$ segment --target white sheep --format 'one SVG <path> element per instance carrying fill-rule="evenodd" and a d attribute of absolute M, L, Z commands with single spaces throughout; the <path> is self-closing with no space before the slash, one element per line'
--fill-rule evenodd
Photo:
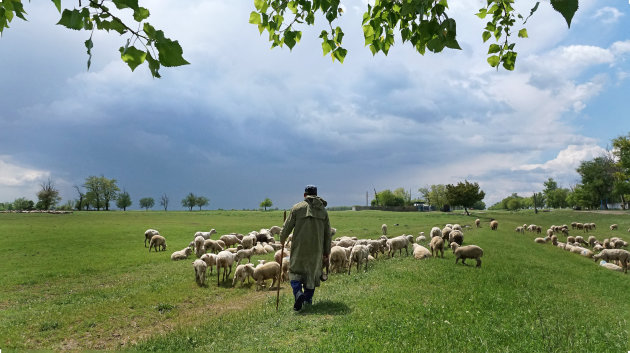
<path fill-rule="evenodd" d="M 272 283 L 269 289 L 272 289 L 276 283 L 281 270 L 281 265 L 274 261 L 271 262 L 267 262 L 261 265 L 257 265 L 252 276 L 257 284 L 257 289 L 262 289 L 266 280 L 272 279 Z"/>
<path fill-rule="evenodd" d="M 601 260 L 599 265 L 608 269 L 616 271 L 623 272 L 623 268 L 619 266 L 612 263 L 606 262 L 605 260 Z"/>
<path fill-rule="evenodd" d="M 365 262 L 365 271 L 367 271 L 368 257 L 370 252 L 368 246 L 364 245 L 355 245 L 350 252 L 348 268 L 348 275 L 350 274 L 352 265 L 355 261 L 357 264 L 357 271 L 359 271 L 360 266 L 364 260 Z"/>
<path fill-rule="evenodd" d="M 217 255 L 213 254 L 205 254 L 201 256 L 200 260 L 205 261 L 208 266 L 210 270 L 210 274 L 212 274 L 213 268 L 216 264 Z"/>
<path fill-rule="evenodd" d="M 171 256 L 171 260 L 175 261 L 179 260 L 183 260 L 188 258 L 188 256 L 192 254 L 192 249 L 188 247 L 185 248 L 179 251 L 174 252 Z"/>
<path fill-rule="evenodd" d="M 153 236 L 155 235 L 159 235 L 159 233 L 157 230 L 153 229 L 147 229 L 145 232 L 145 238 L 144 245 L 146 249 L 147 241 L 148 240 L 150 241 Z"/>
<path fill-rule="evenodd" d="M 224 248 L 218 243 L 220 242 L 210 239 L 208 239 L 204 241 L 204 247 L 206 251 L 210 251 L 216 254 L 217 253 L 224 250 Z"/>
<path fill-rule="evenodd" d="M 196 281 L 199 286 L 204 286 L 205 282 L 206 273 L 207 267 L 207 263 L 202 260 L 198 259 L 192 262 L 195 273 L 195 277 Z"/>
<path fill-rule="evenodd" d="M 403 236 L 399 236 L 387 240 L 387 246 L 389 250 L 388 256 L 392 258 L 395 253 L 395 251 L 399 251 L 400 255 L 402 255 L 402 251 L 403 247 L 406 251 L 406 254 L 409 255 L 408 253 L 408 249 L 409 241 L 407 237 Z"/>
<path fill-rule="evenodd" d="M 421 243 L 426 241 L 426 237 L 423 235 L 421 235 L 416 238 L 416 243 L 420 244 Z"/>
<path fill-rule="evenodd" d="M 497 230 L 498 228 L 498 222 L 496 220 L 492 220 L 490 223 L 490 229 L 493 230 Z"/>
<path fill-rule="evenodd" d="M 205 239 L 201 236 L 196 236 L 194 240 L 194 249 L 196 257 L 199 258 L 204 254 L 206 253 L 205 244 Z"/>
<path fill-rule="evenodd" d="M 219 285 L 220 273 L 221 268 L 223 268 L 223 283 L 229 278 L 230 273 L 231 273 L 235 255 L 228 251 L 221 251 L 217 256 L 216 260 L 217 272 L 217 285 Z"/>
<path fill-rule="evenodd" d="M 198 237 L 196 236 L 201 236 L 205 239 L 209 239 L 212 235 L 217 233 L 218 232 L 214 229 L 212 229 L 208 232 L 205 232 L 199 231 L 195 233 L 194 238 Z"/>
<path fill-rule="evenodd" d="M 412 246 L 413 250 L 413 255 L 415 259 L 422 259 L 426 258 L 431 257 L 431 253 L 428 249 L 421 245 L 417 244 L 413 244 Z"/>
<path fill-rule="evenodd" d="M 519 226 L 515 228 L 515 232 L 522 233 L 524 233 L 524 228 L 521 226 Z"/>
<path fill-rule="evenodd" d="M 430 234 L 431 238 L 436 237 L 442 237 L 443 232 L 442 231 L 439 227 L 433 227 L 430 232 Z M 448 228 L 450 229 L 452 228 L 446 227 L 444 228 Z"/>
<path fill-rule="evenodd" d="M 261 244 L 263 243 L 259 243 L 253 248 L 255 256 L 256 255 L 263 255 L 267 254 L 267 250 L 265 250 L 265 247 Z"/>
<path fill-rule="evenodd" d="M 618 224 L 611 224 L 613 225 L 609 225 L 611 226 L 609 227 L 611 231 L 613 230 L 617 230 L 618 228 Z"/>
<path fill-rule="evenodd" d="M 223 241 L 225 243 L 226 247 L 230 247 L 233 245 L 237 244 L 241 244 L 242 242 L 237 236 L 236 234 L 225 234 L 220 237 L 219 240 Z"/>
<path fill-rule="evenodd" d="M 444 258 L 444 248 L 443 250 L 444 245 L 444 241 L 442 237 L 433 237 L 430 242 L 429 246 L 430 246 L 432 256 L 437 256 L 438 252 L 438 249 L 441 253 L 441 257 Z"/>
<path fill-rule="evenodd" d="M 454 229 L 454 230 L 450 232 L 449 237 L 449 244 L 453 242 L 455 242 L 459 245 L 461 246 L 463 243 L 463 241 L 464 237 L 462 232 L 458 230 Z"/>
<path fill-rule="evenodd" d="M 166 240 L 163 236 L 159 235 L 153 235 L 150 241 L 149 252 L 151 251 L 151 248 L 155 248 L 156 253 L 160 247 L 162 249 L 159 251 L 165 251 L 167 246 L 166 245 Z"/>
<path fill-rule="evenodd" d="M 476 219 L 475 222 L 475 224 L 476 228 L 480 228 L 480 223 L 481 223 L 480 219 Z"/>
<path fill-rule="evenodd" d="M 346 267 L 348 259 L 347 254 L 345 248 L 338 246 L 333 246 L 330 253 L 329 258 L 330 267 L 331 271 L 337 270 L 337 272 L 344 271 Z"/>
<path fill-rule="evenodd" d="M 289 275 L 288 273 L 290 269 L 290 258 L 289 256 L 285 256 L 282 260 L 282 265 L 281 270 L 282 274 L 281 277 L 281 281 L 284 282 L 289 280 Z M 327 277 L 327 272 L 326 275 Z"/>
<path fill-rule="evenodd" d="M 357 239 L 354 239 L 350 237 L 345 236 L 343 237 L 338 238 L 338 242 L 337 245 L 343 247 L 350 247 L 354 246 L 357 241 Z"/>
<path fill-rule="evenodd" d="M 613 260 L 619 261 L 620 265 L 624 269 L 624 273 L 627 273 L 627 267 L 630 260 L 630 254 L 627 250 L 621 249 L 604 249 L 599 253 L 591 257 L 596 261 L 601 259 L 609 262 Z"/>
<path fill-rule="evenodd" d="M 269 232 L 270 234 L 275 236 L 280 235 L 281 231 L 282 231 L 282 227 L 276 226 L 271 226 L 273 227 L 269 228 Z"/>
<path fill-rule="evenodd" d="M 248 234 L 247 236 L 244 236 L 241 242 L 241 246 L 242 245 L 244 249 L 248 249 L 252 248 L 257 244 L 257 240 L 256 236 L 252 234 Z"/>
<path fill-rule="evenodd" d="M 232 287 L 234 287 L 237 282 L 240 282 L 241 286 L 243 286 L 244 280 L 247 279 L 248 283 L 250 283 L 249 278 L 253 278 L 254 268 L 253 264 L 249 263 L 247 264 L 242 264 L 237 266 L 235 270 L 235 273 L 233 279 Z"/>
<path fill-rule="evenodd" d="M 383 235 L 387 235 L 387 226 L 386 224 L 382 224 L 381 228 L 382 232 Z"/>
<path fill-rule="evenodd" d="M 241 260 L 245 259 L 246 258 L 248 259 L 248 263 L 251 263 L 251 257 L 254 253 L 254 249 L 241 249 L 236 252 L 234 259 L 235 262 L 236 260 L 237 265 L 240 265 Z"/>
<path fill-rule="evenodd" d="M 274 259 L 277 263 L 281 263 L 282 258 L 285 257 L 290 256 L 290 250 L 288 249 L 283 249 L 285 250 L 279 249 L 281 250 L 276 251 L 274 255 Z"/>
<path fill-rule="evenodd" d="M 454 230 L 459 230 L 461 233 L 462 229 L 461 225 L 457 224 L 454 224 L 453 227 L 450 227 Z"/>
<path fill-rule="evenodd" d="M 461 257 L 462 262 L 465 266 L 465 259 L 475 259 L 477 262 L 477 267 L 481 267 L 481 258 L 483 255 L 483 249 L 478 246 L 474 245 L 459 246 L 457 243 L 453 242 L 451 245 L 452 250 L 456 257 L 456 264 Z"/>

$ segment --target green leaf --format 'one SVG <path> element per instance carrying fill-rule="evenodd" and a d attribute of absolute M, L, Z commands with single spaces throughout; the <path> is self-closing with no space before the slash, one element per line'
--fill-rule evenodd
<path fill-rule="evenodd" d="M 512 51 L 510 51 L 505 54 L 502 60 L 503 62 L 503 67 L 508 70 L 513 71 L 514 70 L 517 53 Z"/>
<path fill-rule="evenodd" d="M 340 63 L 343 63 L 346 55 L 347 55 L 347 50 L 343 49 L 344 48 L 339 47 L 332 53 L 333 57 L 333 62 L 335 58 L 336 59 L 340 61 Z"/>
<path fill-rule="evenodd" d="M 295 32 L 291 31 L 287 31 L 284 36 L 283 41 L 289 48 L 290 50 L 295 46 L 296 42 L 296 36 Z"/>
<path fill-rule="evenodd" d="M 132 71 L 134 71 L 136 67 L 144 62 L 147 54 L 146 52 L 139 50 L 133 46 L 126 47 L 120 47 L 119 51 L 121 52 L 121 57 L 124 62 L 128 64 Z"/>
<path fill-rule="evenodd" d="M 484 43 L 491 37 L 491 33 L 488 31 L 484 31 L 482 34 L 482 38 Z"/>
<path fill-rule="evenodd" d="M 144 20 L 150 16 L 150 14 L 149 10 L 143 7 L 139 7 L 138 9 L 134 10 L 134 19 L 138 22 L 140 22 Z"/>
<path fill-rule="evenodd" d="M 524 28 L 522 29 L 518 32 L 518 37 L 523 38 L 528 38 L 528 34 L 526 29 Z"/>
<path fill-rule="evenodd" d="M 250 12 L 249 23 L 254 24 L 260 24 L 261 22 L 261 18 L 259 13 L 255 11 Z"/>
<path fill-rule="evenodd" d="M 87 68 L 89 71 L 89 69 L 91 65 L 91 59 L 92 57 L 91 50 L 93 47 L 93 43 L 90 35 L 90 37 L 89 39 L 85 41 L 85 46 L 87 49 L 87 53 L 89 57 L 87 63 Z"/>
<path fill-rule="evenodd" d="M 261 11 L 266 2 L 265 0 L 254 0 L 254 4 L 256 9 L 259 11 Z"/>
<path fill-rule="evenodd" d="M 137 10 L 139 6 L 138 5 L 138 0 L 112 0 L 112 1 L 116 6 L 119 9 L 130 8 L 134 10 Z"/>
<path fill-rule="evenodd" d="M 185 65 L 190 64 L 183 57 L 183 51 L 181 47 L 177 41 L 173 41 L 167 38 L 164 38 L 162 33 L 163 40 L 156 41 L 155 46 L 159 54 L 158 58 L 160 63 L 164 66 L 169 67 Z M 157 31 L 158 34 L 163 31 Z"/>
<path fill-rule="evenodd" d="M 159 73 L 160 64 L 158 60 L 154 59 L 148 51 L 147 54 L 146 59 L 150 70 L 153 77 L 157 78 L 161 77 Z"/>
<path fill-rule="evenodd" d="M 330 45 L 328 40 L 324 39 L 322 42 L 323 55 L 325 56 L 326 55 L 333 49 Z"/>
<path fill-rule="evenodd" d="M 578 9 L 579 5 L 578 4 L 578 0 L 551 0 L 551 4 L 554 9 L 562 15 L 565 19 L 569 28 L 570 28 L 571 21 L 575 13 Z"/>
<path fill-rule="evenodd" d="M 72 10 L 65 9 L 62 13 L 62 17 L 57 24 L 64 26 L 70 29 L 79 30 L 83 28 L 83 16 L 80 11 L 76 9 Z"/>
<path fill-rule="evenodd" d="M 58 10 L 59 13 L 61 13 L 61 0 L 52 0 L 52 1 L 55 5 Z"/>
<path fill-rule="evenodd" d="M 499 56 L 495 55 L 494 55 L 487 58 L 487 62 L 489 63 L 491 67 L 496 67 L 499 65 L 500 61 L 500 60 Z"/>
<path fill-rule="evenodd" d="M 445 42 L 446 47 L 450 48 L 451 49 L 456 49 L 460 50 L 462 49 L 458 43 L 457 40 L 453 39 L 447 39 Z"/>
<path fill-rule="evenodd" d="M 373 42 L 375 33 L 373 28 L 369 25 L 364 25 L 363 28 L 364 35 L 365 41 L 365 45 L 367 45 Z"/>
<path fill-rule="evenodd" d="M 486 54 L 491 54 L 500 52 L 501 51 L 501 47 L 497 44 L 491 44 L 489 47 L 488 53 Z"/>

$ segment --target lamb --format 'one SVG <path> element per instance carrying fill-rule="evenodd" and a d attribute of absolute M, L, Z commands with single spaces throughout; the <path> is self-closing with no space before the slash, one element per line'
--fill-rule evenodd
<path fill-rule="evenodd" d="M 248 259 L 248 263 L 251 263 L 251 257 L 254 253 L 254 249 L 240 249 L 242 250 L 238 250 L 236 254 L 235 253 L 234 261 L 236 261 L 237 265 L 240 265 L 241 260 L 245 259 L 246 258 Z"/>
<path fill-rule="evenodd" d="M 204 254 L 206 253 L 205 244 L 205 239 L 201 236 L 196 236 L 194 240 L 194 249 L 196 257 L 199 258 Z"/>
<path fill-rule="evenodd" d="M 223 268 L 223 280 L 224 282 L 228 279 L 231 272 L 234 260 L 235 255 L 228 251 L 221 251 L 217 256 L 216 260 L 217 272 L 217 285 L 219 285 L 220 273 L 221 268 Z"/>
<path fill-rule="evenodd" d="M 461 225 L 458 224 L 454 224 L 452 228 L 454 230 L 459 230 L 461 233 L 462 229 Z"/>
<path fill-rule="evenodd" d="M 272 226 L 269 230 L 269 234 L 271 234 L 273 236 L 279 235 L 281 233 L 282 229 L 282 227 L 276 226 Z"/>
<path fill-rule="evenodd" d="M 360 266 L 364 260 L 365 262 L 365 271 L 367 271 L 368 257 L 370 252 L 368 246 L 364 245 L 355 245 L 352 249 L 349 258 L 348 275 L 350 275 L 353 262 L 357 262 L 357 271 L 359 271 Z M 396 239 L 403 239 L 398 237 Z"/>
<path fill-rule="evenodd" d="M 426 241 L 426 237 L 423 235 L 421 235 L 416 238 L 416 243 L 418 243 L 418 244 L 422 242 L 425 242 Z"/>
<path fill-rule="evenodd" d="M 159 251 L 165 251 L 167 246 L 166 245 L 166 241 L 164 237 L 160 235 L 155 235 L 153 236 L 152 236 L 150 241 L 149 252 L 151 251 L 151 248 L 155 248 L 156 253 L 160 247 L 162 249 Z"/>
<path fill-rule="evenodd" d="M 596 245 L 597 241 L 596 237 L 591 235 L 592 236 L 589 236 L 587 241 L 589 245 L 589 246 L 594 247 Z"/>
<path fill-rule="evenodd" d="M 226 249 L 226 245 L 223 241 L 219 239 L 220 240 L 216 240 L 216 243 L 220 245 L 222 247 L 220 248 Z"/>
<path fill-rule="evenodd" d="M 478 246 L 474 245 L 460 246 L 456 243 L 452 242 L 451 247 L 456 257 L 456 264 L 461 257 L 462 262 L 465 266 L 465 259 L 475 259 L 477 262 L 477 267 L 481 267 L 481 258 L 483 255 L 483 250 Z"/>
<path fill-rule="evenodd" d="M 582 236 L 576 236 L 575 238 L 575 242 L 579 243 L 580 244 L 586 245 L 588 244 L 584 239 Z"/>
<path fill-rule="evenodd" d="M 350 247 L 354 246 L 357 240 L 349 237 L 344 237 L 346 236 L 339 238 L 338 243 L 337 245 L 343 247 Z"/>
<path fill-rule="evenodd" d="M 277 280 L 281 271 L 281 265 L 273 260 L 272 262 L 268 262 L 261 265 L 256 266 L 253 273 L 252 278 L 256 281 L 257 285 L 257 289 L 262 289 L 266 280 L 272 279 L 272 283 L 270 289 L 272 289 L 277 282 Z"/>
<path fill-rule="evenodd" d="M 453 230 L 449 235 L 449 244 L 453 242 L 454 242 L 461 246 L 463 243 L 463 234 L 461 231 L 457 230 Z"/>
<path fill-rule="evenodd" d="M 174 252 L 171 256 L 171 260 L 175 261 L 179 260 L 183 260 L 188 258 L 188 256 L 192 254 L 192 249 L 191 249 L 188 247 L 185 248 L 179 251 Z"/>
<path fill-rule="evenodd" d="M 574 238 L 576 237 L 570 236 L 568 237 L 567 238 L 567 243 L 571 243 L 569 244 L 575 243 L 576 239 Z"/>
<path fill-rule="evenodd" d="M 498 222 L 496 220 L 492 220 L 490 223 L 490 226 L 491 230 L 497 230 L 498 228 Z"/>
<path fill-rule="evenodd" d="M 210 274 L 212 274 L 213 268 L 216 264 L 217 255 L 213 254 L 205 254 L 201 256 L 200 260 L 205 261 L 210 270 Z"/>
<path fill-rule="evenodd" d="M 436 237 L 442 237 L 442 233 L 444 232 L 437 227 L 433 227 L 430 232 L 431 238 Z"/>
<path fill-rule="evenodd" d="M 255 235 L 251 234 L 248 235 L 243 237 L 243 238 L 241 241 L 241 245 L 242 245 L 244 249 L 249 249 L 254 247 L 257 243 L 257 239 Z"/>
<path fill-rule="evenodd" d="M 196 238 L 197 236 L 201 236 L 205 239 L 203 240 L 209 239 L 212 235 L 217 233 L 218 232 L 214 229 L 212 229 L 208 232 L 205 232 L 199 231 L 195 233 L 194 238 Z"/>
<path fill-rule="evenodd" d="M 348 261 L 347 255 L 345 249 L 339 246 L 333 246 L 330 253 L 329 258 L 330 267 L 331 271 L 337 270 L 337 272 L 344 271 L 347 264 L 347 259 Z"/>
<path fill-rule="evenodd" d="M 240 244 L 243 242 L 235 235 L 237 234 L 225 234 L 227 235 L 222 235 L 219 239 L 224 242 L 227 247 L 231 247 L 231 246 L 236 244 Z"/>
<path fill-rule="evenodd" d="M 280 264 L 283 257 L 291 256 L 290 255 L 290 250 L 285 248 L 283 251 L 282 249 L 275 252 L 274 257 L 274 261 L 275 261 Z"/>
<path fill-rule="evenodd" d="M 195 272 L 195 277 L 196 281 L 199 286 L 204 286 L 206 274 L 207 266 L 206 262 L 203 261 L 199 259 L 196 260 L 192 262 Z"/>
<path fill-rule="evenodd" d="M 387 235 L 387 226 L 386 224 L 382 224 L 381 229 L 382 229 L 382 233 L 383 235 Z"/>
<path fill-rule="evenodd" d="M 476 228 L 480 228 L 480 219 L 476 219 L 475 222 L 475 224 Z"/>
<path fill-rule="evenodd" d="M 515 232 L 522 233 L 524 233 L 524 230 L 522 226 L 519 226 L 515 228 Z"/>
<path fill-rule="evenodd" d="M 381 240 L 368 240 L 368 243 L 365 245 L 368 245 L 370 249 L 370 255 L 376 259 L 378 257 L 378 253 L 379 251 L 384 254 L 384 250 L 383 247 L 386 246 L 386 241 L 384 242 Z"/>
<path fill-rule="evenodd" d="M 550 237 L 554 234 L 554 230 L 552 229 L 548 229 L 546 232 L 547 236 Z"/>
<path fill-rule="evenodd" d="M 630 260 L 630 254 L 627 250 L 621 249 L 605 249 L 592 257 L 596 261 L 601 259 L 609 262 L 612 260 L 616 260 L 620 262 L 620 264 L 624 271 L 624 273 L 627 273 L 627 267 Z"/>
<path fill-rule="evenodd" d="M 253 264 L 249 263 L 248 264 L 244 264 L 240 265 L 237 266 L 235 272 L 233 279 L 232 287 L 235 287 L 236 282 L 240 282 L 241 286 L 243 286 L 244 280 L 247 279 L 248 283 L 250 283 L 249 278 L 253 278 L 254 268 Z"/>
<path fill-rule="evenodd" d="M 418 244 L 414 244 L 412 245 L 413 251 L 413 255 L 415 259 L 422 259 L 426 258 L 431 257 L 431 252 L 426 248 Z"/>
<path fill-rule="evenodd" d="M 613 225 L 609 225 L 611 226 L 609 227 L 611 231 L 619 229 L 618 228 L 618 224 L 611 224 Z"/>
<path fill-rule="evenodd" d="M 547 238 L 542 238 L 538 237 L 534 239 L 534 242 L 541 244 L 545 244 L 547 241 L 544 240 Z"/>
<path fill-rule="evenodd" d="M 214 253 L 217 253 L 224 250 L 224 248 L 218 243 L 220 242 L 210 239 L 208 239 L 204 241 L 204 248 L 207 250 L 209 250 Z"/>
<path fill-rule="evenodd" d="M 401 253 L 399 254 L 402 255 L 402 248 L 405 248 L 407 256 L 408 254 L 408 244 L 409 246 L 408 238 L 404 236 L 400 236 L 390 239 L 387 240 L 387 245 L 389 249 L 388 255 L 393 258 L 393 256 L 397 250 Z"/>
<path fill-rule="evenodd" d="M 442 236 L 442 238 L 445 243 L 447 243 L 450 236 L 450 234 L 453 230 L 452 228 L 447 225 L 446 227 L 441 230 Z"/>
<path fill-rule="evenodd" d="M 612 263 L 607 262 L 603 260 L 601 261 L 600 262 L 600 266 L 602 266 L 608 269 L 621 272 L 623 271 L 623 268 L 619 266 Z"/>
<path fill-rule="evenodd" d="M 263 243 L 259 243 L 253 248 L 255 256 L 256 255 L 264 255 L 268 253 L 262 244 Z"/>
<path fill-rule="evenodd" d="M 437 256 L 438 249 L 441 253 L 441 257 L 444 258 L 444 248 L 443 250 L 444 244 L 444 240 L 440 237 L 433 237 L 431 240 L 429 245 L 431 249 L 431 252 L 432 256 Z"/>
<path fill-rule="evenodd" d="M 147 229 L 145 232 L 145 238 L 144 245 L 146 249 L 146 244 L 148 239 L 149 240 L 149 242 L 154 235 L 159 235 L 159 233 L 157 230 L 153 229 Z"/>

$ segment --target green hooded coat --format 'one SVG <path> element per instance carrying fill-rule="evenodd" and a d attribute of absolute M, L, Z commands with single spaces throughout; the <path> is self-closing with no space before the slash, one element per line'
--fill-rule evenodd
<path fill-rule="evenodd" d="M 293 230 L 291 245 L 289 279 L 301 281 L 306 288 L 313 289 L 320 284 L 320 277 L 322 273 L 322 255 L 330 255 L 331 243 L 331 230 L 328 215 L 325 207 L 328 203 L 320 197 L 308 195 L 303 201 L 294 205 L 284 225 L 280 238 L 283 244 Z"/>

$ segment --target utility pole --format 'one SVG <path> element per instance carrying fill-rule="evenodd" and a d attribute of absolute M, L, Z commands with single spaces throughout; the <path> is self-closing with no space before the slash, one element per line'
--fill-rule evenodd
<path fill-rule="evenodd" d="M 369 195 L 368 197 L 368 191 L 366 191 L 366 207 L 369 206 L 368 199 Z"/>

